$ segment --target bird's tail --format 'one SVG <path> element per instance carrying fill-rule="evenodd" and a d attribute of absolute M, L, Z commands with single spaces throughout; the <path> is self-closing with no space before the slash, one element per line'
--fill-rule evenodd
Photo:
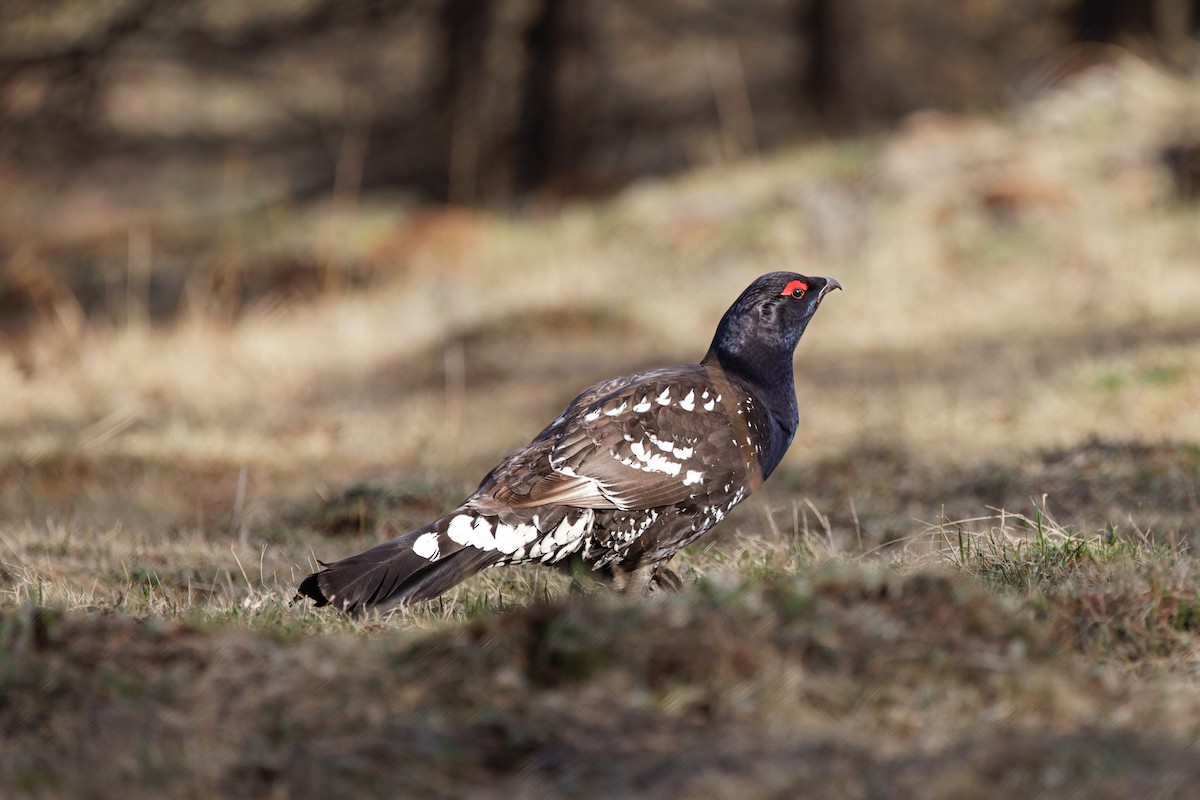
<path fill-rule="evenodd" d="M 424 527 L 355 555 L 330 564 L 322 564 L 323 569 L 306 577 L 298 587 L 297 599 L 303 596 L 313 599 L 317 606 L 332 605 L 349 613 L 382 612 L 401 604 L 409 604 L 435 597 L 483 569 L 503 559 L 505 555 L 500 549 L 474 546 L 461 533 L 495 525 L 495 521 L 462 509 L 458 510 Z M 455 539 L 447 534 L 451 527 L 455 527 Z"/>

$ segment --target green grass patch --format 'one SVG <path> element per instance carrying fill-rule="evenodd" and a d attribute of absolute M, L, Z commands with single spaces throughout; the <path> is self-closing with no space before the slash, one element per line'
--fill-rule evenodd
<path fill-rule="evenodd" d="M 1042 512 L 1030 518 L 1019 515 L 1000 515 L 994 528 L 972 532 L 959 525 L 943 526 L 945 553 L 952 563 L 1000 592 L 1017 593 L 1070 634 L 1082 651 L 1094 657 L 1128 666 L 1193 654 L 1200 634 L 1200 575 L 1186 547 L 1158 542 L 1137 531 L 1125 534 L 1111 526 L 1098 534 L 1080 535 L 1065 529 Z"/>

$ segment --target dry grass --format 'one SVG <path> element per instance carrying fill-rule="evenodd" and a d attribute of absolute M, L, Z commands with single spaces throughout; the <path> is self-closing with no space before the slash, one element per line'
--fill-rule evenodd
<path fill-rule="evenodd" d="M 1195 683 L 1164 669 L 1151 681 L 1132 680 L 1121 659 L 1078 641 L 1067 609 L 1041 610 L 960 575 L 925 569 L 913 572 L 829 562 L 819 568 L 726 587 L 705 581 L 668 600 L 638 604 L 597 597 L 530 604 L 504 615 L 487 615 L 418 639 L 394 620 L 314 635 L 285 608 L 228 614 L 239 624 L 139 622 L 124 614 L 10 610 L 4 618 L 8 785 L 70 796 L 97 782 L 136 786 L 133 793 L 238 796 L 377 793 L 412 795 L 531 796 L 552 793 L 608 796 L 825 794 L 858 796 L 883 791 L 909 796 L 954 797 L 1019 790 L 1050 797 L 1064 788 L 1116 798 L 1128 790 L 1182 798 L 1199 777 L 1190 744 L 1198 733 Z M 141 742 L 115 757 L 106 741 Z"/>
<path fill-rule="evenodd" d="M 521 219 L 455 213 L 450 224 L 365 204 L 333 228 L 322 209 L 275 210 L 265 246 L 325 259 L 332 229 L 347 232 L 335 261 L 376 265 L 370 292 L 329 292 L 310 303 L 263 299 L 237 321 L 197 312 L 168 327 L 84 324 L 67 301 L 0 366 L 0 723 L 0 793 L 45 796 L 122 795 L 701 796 L 961 797 L 1004 796 L 1188 797 L 1197 784 L 1200 485 L 1200 209 L 1176 202 L 1153 154 L 1197 108 L 1195 86 L 1132 63 L 1097 69 L 997 120 L 922 117 L 880 140 L 813 144 L 763 160 L 638 186 L 609 201 Z M 688 585 L 679 596 L 626 601 L 598 586 L 573 594 L 565 577 L 531 567 L 485 573 L 434 603 L 379 619 L 352 621 L 289 603 L 295 582 L 321 559 L 348 554 L 450 507 L 508 449 L 528 439 L 583 385 L 623 371 L 699 357 L 724 306 L 757 273 L 783 267 L 836 276 L 847 288 L 824 307 L 797 355 L 803 432 L 765 491 L 679 560 Z"/>

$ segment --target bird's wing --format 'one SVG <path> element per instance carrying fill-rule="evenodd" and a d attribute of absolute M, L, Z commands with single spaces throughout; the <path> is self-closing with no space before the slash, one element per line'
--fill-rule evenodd
<path fill-rule="evenodd" d="M 536 454 L 530 453 L 538 467 L 514 481 L 498 477 L 494 499 L 518 508 L 556 504 L 598 509 L 644 509 L 674 504 L 700 492 L 709 481 L 742 480 L 748 470 L 735 440 L 725 395 L 734 389 L 726 381 L 714 380 L 711 370 L 700 365 L 645 373 L 598 397 L 589 391 L 580 397 L 592 401 L 582 405 L 575 404 L 548 430 Z"/>

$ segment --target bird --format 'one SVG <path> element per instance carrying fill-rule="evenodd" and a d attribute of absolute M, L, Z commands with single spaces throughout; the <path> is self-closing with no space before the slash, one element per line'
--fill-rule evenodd
<path fill-rule="evenodd" d="M 665 566 L 671 557 L 711 529 L 773 473 L 798 432 L 800 423 L 793 371 L 794 351 L 825 295 L 842 286 L 832 277 L 809 277 L 793 272 L 772 272 L 755 279 L 722 315 L 707 353 L 699 363 L 655 369 L 598 383 L 583 391 L 533 440 L 501 460 L 461 505 L 428 525 L 322 567 L 301 581 L 295 598 L 358 615 L 431 600 L 487 567 L 529 562 L 560 566 L 580 562 L 631 592 L 679 581 Z"/>

